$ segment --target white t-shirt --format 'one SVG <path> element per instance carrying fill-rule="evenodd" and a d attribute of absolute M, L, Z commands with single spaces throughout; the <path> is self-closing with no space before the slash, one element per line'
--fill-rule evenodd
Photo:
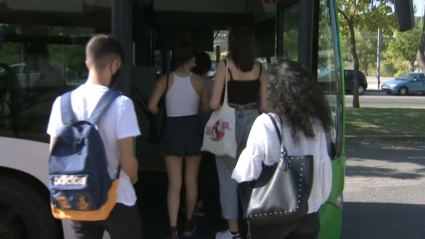
<path fill-rule="evenodd" d="M 298 156 L 307 155 L 313 155 L 314 159 L 314 172 L 312 190 L 308 201 L 309 213 L 317 212 L 320 208 L 327 200 L 330 194 L 332 186 L 332 168 L 330 159 L 327 148 L 326 134 L 319 120 L 315 119 L 312 122 L 315 138 L 313 139 L 308 138 L 302 133 L 298 133 L 298 144 L 295 144 L 292 137 L 292 128 L 290 124 L 287 120 L 283 120 L 283 142 L 288 155 Z M 272 120 L 265 114 L 261 114 L 255 121 L 253 125 L 248 138 L 246 147 L 241 154 L 232 175 L 233 179 L 240 183 L 257 179 L 260 175 L 262 170 L 262 162 L 266 165 L 272 165 L 280 160 L 280 142 Z"/>
<path fill-rule="evenodd" d="M 119 139 L 139 136 L 140 132 L 132 100 L 125 96 L 118 96 L 110 106 L 98 123 L 98 129 L 105 147 L 108 164 L 108 171 L 112 179 L 115 178 L 118 170 L 120 154 L 118 143 Z M 72 108 L 75 115 L 78 120 L 84 120 L 88 119 L 100 99 L 109 89 L 104 86 L 85 83 L 71 93 Z M 135 205 L 137 197 L 130 179 L 122 169 L 121 169 L 117 194 L 117 202 L 129 206 Z M 53 105 L 47 132 L 52 137 L 56 137 L 58 130 L 63 126 L 61 114 L 61 97 L 57 97 Z"/>

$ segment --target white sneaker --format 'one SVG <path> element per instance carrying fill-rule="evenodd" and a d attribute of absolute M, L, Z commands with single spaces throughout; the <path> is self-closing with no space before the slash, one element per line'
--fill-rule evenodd
<path fill-rule="evenodd" d="M 234 235 L 228 230 L 225 231 L 216 233 L 215 239 L 242 239 L 242 238 L 239 233 L 235 235 Z"/>

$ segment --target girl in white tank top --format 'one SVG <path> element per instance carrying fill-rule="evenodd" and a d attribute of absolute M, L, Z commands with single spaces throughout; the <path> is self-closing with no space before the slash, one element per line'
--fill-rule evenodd
<path fill-rule="evenodd" d="M 189 74 L 189 76 L 183 77 L 178 76 L 176 73 L 173 73 L 173 83 L 171 87 L 166 94 L 166 109 L 168 117 L 178 117 L 196 115 L 198 114 L 200 99 L 200 97 L 193 87 L 191 79 L 192 73 Z"/>
<path fill-rule="evenodd" d="M 158 102 L 165 93 L 166 99 L 166 103 L 167 119 L 160 145 L 160 153 L 165 159 L 169 181 L 168 194 L 168 207 L 170 219 L 170 239 L 178 239 L 177 226 L 177 218 L 180 205 L 180 194 L 182 182 L 182 175 L 183 159 L 185 159 L 186 199 L 186 208 L 187 215 L 183 235 L 190 236 L 195 232 L 196 224 L 192 219 L 197 197 L 197 188 L 198 172 L 201 159 L 201 150 L 203 138 L 203 128 L 198 114 L 199 108 L 208 110 L 209 102 L 209 97 L 205 82 L 201 76 L 191 73 L 191 69 L 194 67 L 196 51 L 193 42 L 189 39 L 181 38 L 177 43 L 174 49 L 173 54 L 177 67 L 175 71 L 167 75 L 160 76 L 152 95 L 148 106 L 152 113 L 157 113 L 158 109 Z"/>

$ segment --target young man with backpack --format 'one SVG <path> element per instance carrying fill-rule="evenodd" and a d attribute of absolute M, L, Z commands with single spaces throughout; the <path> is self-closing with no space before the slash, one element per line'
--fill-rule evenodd
<path fill-rule="evenodd" d="M 134 138 L 140 134 L 133 103 L 129 98 L 116 91 L 109 89 L 116 80 L 124 55 L 121 45 L 114 38 L 104 35 L 96 35 L 88 43 L 86 47 L 86 64 L 89 70 L 87 82 L 76 89 L 57 98 L 53 105 L 47 132 L 51 136 L 50 147 L 51 154 L 49 163 L 52 212 L 55 218 L 72 220 L 76 238 L 81 239 L 102 239 L 105 230 L 112 239 L 142 239 L 142 228 L 141 221 L 136 204 L 136 196 L 133 186 L 137 181 L 138 163 L 134 153 Z"/>

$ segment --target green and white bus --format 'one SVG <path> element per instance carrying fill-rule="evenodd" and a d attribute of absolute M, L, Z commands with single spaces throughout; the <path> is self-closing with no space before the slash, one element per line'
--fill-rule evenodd
<path fill-rule="evenodd" d="M 0 0 L 0 238 L 27 239 L 74 238 L 70 222 L 57 220 L 52 217 L 49 204 L 48 179 L 48 137 L 46 129 L 53 100 L 58 96 L 77 87 L 85 82 L 88 73 L 84 63 L 84 48 L 89 38 L 96 33 L 112 34 L 122 43 L 126 56 L 121 72 L 119 89 L 134 100 L 141 130 L 144 134 L 137 139 L 136 152 L 140 167 L 140 182 L 135 185 L 144 225 L 145 238 L 160 238 L 168 224 L 165 200 L 167 182 L 163 161 L 158 154 L 158 145 L 147 142 L 147 134 L 151 123 L 147 114 L 144 103 L 149 97 L 158 74 L 169 69 L 170 53 L 169 40 L 184 31 L 191 31 L 195 36 L 199 50 L 212 52 L 217 61 L 226 49 L 215 38 L 235 25 L 249 24 L 255 27 L 259 58 L 272 62 L 276 56 L 282 56 L 301 63 L 317 75 L 331 107 L 336 127 L 329 134 L 329 152 L 333 167 L 333 186 L 331 195 L 320 211 L 322 225 L 320 239 L 340 239 L 342 224 L 342 209 L 345 169 L 344 100 L 343 67 L 341 61 L 341 45 L 336 0 L 130 0 Z M 198 238 L 212 238 L 215 231 L 220 230 L 220 216 L 206 218 L 200 225 Z M 212 210 L 219 211 L 217 204 L 211 203 Z M 217 195 L 216 188 L 211 188 L 211 195 Z M 319 74 L 327 71 L 333 74 Z"/>

